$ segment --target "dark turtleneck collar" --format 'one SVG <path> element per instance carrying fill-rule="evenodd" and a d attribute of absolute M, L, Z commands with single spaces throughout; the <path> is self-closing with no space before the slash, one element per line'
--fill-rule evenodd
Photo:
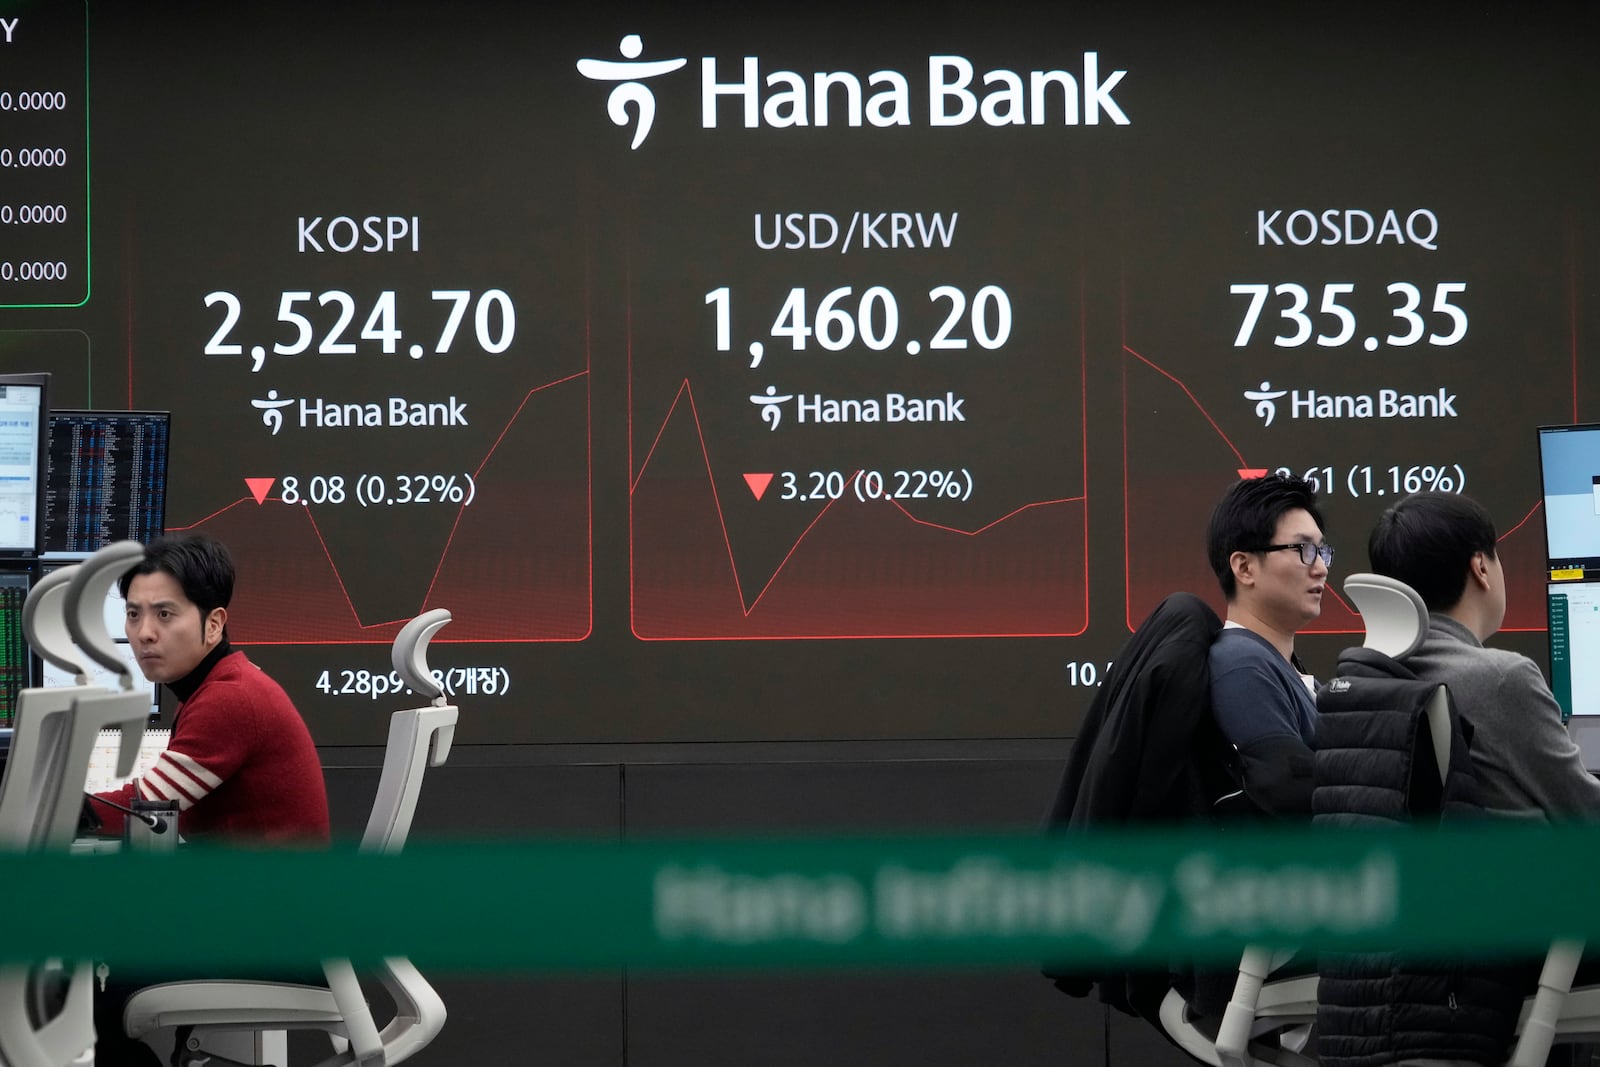
<path fill-rule="evenodd" d="M 200 686 L 218 662 L 233 651 L 225 634 L 217 646 L 200 661 L 193 670 L 183 677 L 167 684 L 180 703 L 187 701 Z"/>

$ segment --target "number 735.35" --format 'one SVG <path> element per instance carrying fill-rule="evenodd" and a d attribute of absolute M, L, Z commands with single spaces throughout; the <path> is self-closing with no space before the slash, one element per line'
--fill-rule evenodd
<path fill-rule="evenodd" d="M 1231 294 L 1250 298 L 1234 342 L 1235 348 L 1248 345 L 1271 296 L 1283 301 L 1277 312 L 1286 332 L 1273 336 L 1273 345 L 1287 348 L 1298 347 L 1312 340 L 1320 347 L 1339 347 L 1354 340 L 1358 332 L 1357 315 L 1341 300 L 1355 294 L 1355 283 L 1336 282 L 1323 285 L 1318 310 L 1310 313 L 1312 291 L 1294 282 L 1275 285 L 1256 283 L 1229 285 Z M 1429 344 L 1442 347 L 1457 344 L 1467 335 L 1468 316 L 1461 307 L 1451 302 L 1451 297 L 1466 292 L 1466 282 L 1439 282 L 1434 287 L 1430 312 L 1444 332 L 1431 331 L 1420 310 L 1424 291 L 1409 282 L 1388 283 L 1386 291 L 1395 300 L 1389 316 L 1397 332 L 1384 335 L 1381 345 L 1404 348 L 1426 339 Z M 1375 333 L 1364 337 L 1363 346 L 1370 352 L 1381 346 Z M 1325 328 L 1320 332 L 1312 314 L 1319 316 Z"/>

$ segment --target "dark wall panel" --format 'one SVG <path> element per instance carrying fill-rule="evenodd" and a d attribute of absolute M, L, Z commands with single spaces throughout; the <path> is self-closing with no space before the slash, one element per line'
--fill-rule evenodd
<path fill-rule="evenodd" d="M 1113 1011 L 1107 1011 L 1106 1046 L 1106 1061 L 1109 1067 L 1193 1067 L 1195 1061 L 1165 1038 L 1157 1029 L 1147 1022 Z"/>
<path fill-rule="evenodd" d="M 1061 769 L 1055 761 L 907 760 L 892 762 L 839 762 L 633 766 L 627 768 L 625 823 L 628 834 L 694 830 L 867 832 L 914 829 L 1023 829 L 1038 826 Z"/>
<path fill-rule="evenodd" d="M 1064 998 L 1036 974 L 944 972 L 940 973 L 860 973 L 749 975 L 711 978 L 629 979 L 628 1067 L 683 1067 L 714 1064 L 758 1064 L 764 1067 L 971 1067 L 980 1063 L 1020 1067 L 1095 1067 L 1105 1062 L 1104 1011 L 1097 1003 Z"/>
<path fill-rule="evenodd" d="M 629 1067 L 672 1067 L 709 1063 L 898 1065 L 1097 1064 L 1104 1062 L 1103 1010 L 1097 1003 L 1071 1000 L 1054 991 L 1037 973 L 1023 968 L 995 972 L 762 974 L 681 978 L 630 978 L 628 988 Z M 1056 761 L 905 760 L 893 762 L 627 766 L 626 824 L 629 835 L 663 832 L 847 832 L 1029 828 L 1037 824 L 1060 771 Z"/>

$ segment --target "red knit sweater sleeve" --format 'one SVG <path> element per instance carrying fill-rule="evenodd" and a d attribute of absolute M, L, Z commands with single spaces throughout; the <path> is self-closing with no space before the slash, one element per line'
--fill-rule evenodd
<path fill-rule="evenodd" d="M 145 774 L 117 790 L 99 795 L 127 807 L 133 799 L 172 801 L 183 814 L 235 773 L 254 742 L 256 730 L 249 708 L 230 698 L 235 694 L 222 690 L 204 694 L 205 699 L 191 700 L 179 716 L 168 747 Z M 102 833 L 121 834 L 125 815 L 100 804 L 95 808 L 103 823 Z"/>
<path fill-rule="evenodd" d="M 171 801 L 179 808 L 182 833 L 213 834 L 243 840 L 317 843 L 328 840 L 328 820 L 325 789 L 315 749 L 302 720 L 283 691 L 239 652 L 222 659 L 197 691 L 181 706 L 167 750 L 143 776 L 104 797 L 125 805 L 135 798 Z M 125 817 L 99 805 L 104 833 L 120 834 Z"/>

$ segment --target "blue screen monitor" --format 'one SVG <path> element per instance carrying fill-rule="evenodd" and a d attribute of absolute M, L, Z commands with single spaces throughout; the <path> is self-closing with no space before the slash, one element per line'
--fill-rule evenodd
<path fill-rule="evenodd" d="M 0 556 L 31 557 L 38 555 L 42 541 L 43 473 L 45 464 L 49 374 L 0 375 Z"/>
<path fill-rule="evenodd" d="M 1538 431 L 1548 567 L 1551 581 L 1600 580 L 1600 424 L 1541 427 Z"/>

